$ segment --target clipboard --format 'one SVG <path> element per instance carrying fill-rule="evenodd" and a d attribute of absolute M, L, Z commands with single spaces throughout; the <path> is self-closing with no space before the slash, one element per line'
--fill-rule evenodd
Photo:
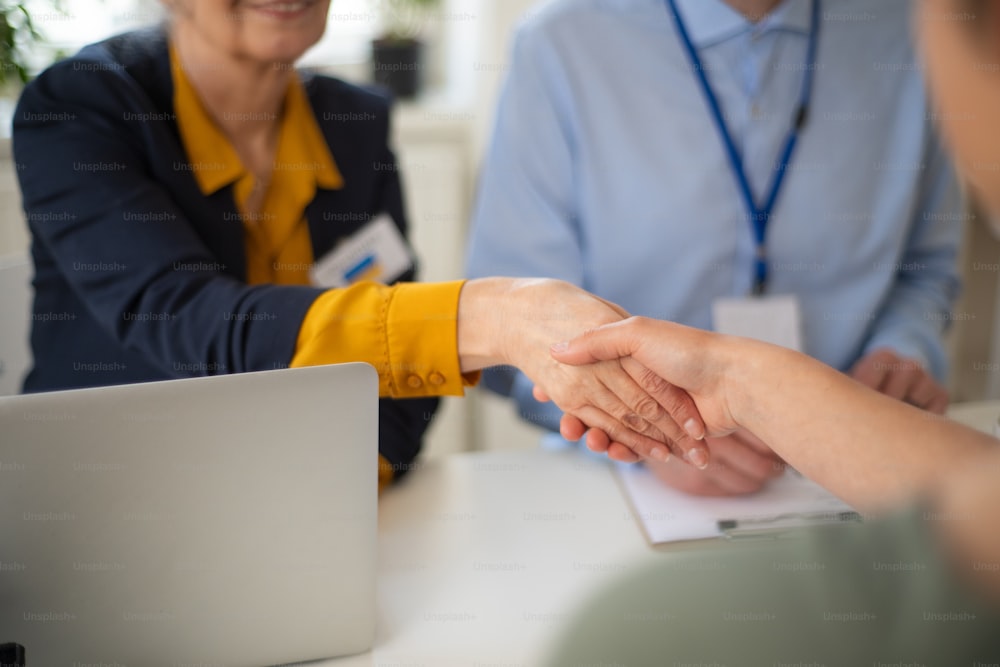
<path fill-rule="evenodd" d="M 770 540 L 793 536 L 802 528 L 809 526 L 860 521 L 862 516 L 848 505 L 812 481 L 791 470 L 759 493 L 745 496 L 710 498 L 691 496 L 666 486 L 641 465 L 616 464 L 613 471 L 633 519 L 649 544 L 658 550 L 676 550 L 690 548 L 704 548 L 713 544 L 724 544 L 735 540 L 764 539 Z"/>

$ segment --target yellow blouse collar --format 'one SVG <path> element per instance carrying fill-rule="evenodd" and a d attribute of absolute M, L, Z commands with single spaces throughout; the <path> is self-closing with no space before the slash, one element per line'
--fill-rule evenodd
<path fill-rule="evenodd" d="M 208 196 L 246 175 L 247 171 L 229 140 L 204 108 L 196 90 L 188 79 L 172 45 L 170 55 L 174 87 L 174 107 L 182 141 L 194 175 L 203 194 Z M 281 122 L 276 170 L 291 169 L 298 173 L 312 173 L 316 186 L 326 189 L 341 189 L 345 183 L 318 124 L 300 79 L 295 75 L 289 84 Z"/>

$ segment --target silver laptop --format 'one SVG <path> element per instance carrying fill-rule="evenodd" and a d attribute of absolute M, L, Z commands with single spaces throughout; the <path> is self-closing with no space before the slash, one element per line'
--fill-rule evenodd
<path fill-rule="evenodd" d="M 377 498 L 377 376 L 372 366 L 348 364 L 12 397 L 0 399 L 0 641 L 24 644 L 28 666 L 116 665 L 122 667 L 167 665 L 262 666 L 356 653 L 370 648 L 374 637 Z"/>

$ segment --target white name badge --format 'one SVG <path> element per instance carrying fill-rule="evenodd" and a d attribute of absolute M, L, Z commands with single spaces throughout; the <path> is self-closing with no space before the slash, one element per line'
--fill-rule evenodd
<path fill-rule="evenodd" d="M 725 334 L 751 338 L 803 352 L 801 309 L 798 299 L 795 295 L 778 295 L 748 298 L 728 298 L 718 299 L 712 304 L 714 331 Z"/>
<path fill-rule="evenodd" d="M 389 284 L 413 266 L 413 258 L 407 243 L 389 215 L 382 213 L 317 261 L 310 273 L 313 285 L 325 288 L 345 287 L 363 280 L 379 282 Z"/>

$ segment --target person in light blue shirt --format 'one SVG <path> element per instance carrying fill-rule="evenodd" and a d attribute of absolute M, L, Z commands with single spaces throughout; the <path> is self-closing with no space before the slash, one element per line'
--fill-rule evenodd
<path fill-rule="evenodd" d="M 704 71 L 756 202 L 765 201 L 779 171 L 785 174 L 766 228 L 766 293 L 798 295 L 805 352 L 887 394 L 940 413 L 946 408 L 944 335 L 959 288 L 957 258 L 965 215 L 953 168 L 939 145 L 918 61 L 909 34 L 911 3 L 905 0 L 727 0 L 673 0 L 698 61 L 686 49 L 669 0 L 553 0 L 534 13 L 519 27 L 476 202 L 468 263 L 468 275 L 550 276 L 570 281 L 637 314 L 710 329 L 715 298 L 747 296 L 754 289 L 758 246 L 747 201 L 697 72 Z M 754 492 L 781 471 L 766 446 L 740 435 L 712 443 L 714 464 L 706 471 L 669 463 L 656 471 L 668 483 L 692 493 L 712 495 Z M 559 410 L 535 401 L 525 375 L 494 375 L 487 381 L 515 399 L 523 418 L 557 430 Z M 801 121 L 794 152 L 785 163 L 783 150 L 797 118 Z M 812 75 L 807 114 L 799 111 L 805 82 Z M 815 35 L 815 58 L 808 55 Z"/>

